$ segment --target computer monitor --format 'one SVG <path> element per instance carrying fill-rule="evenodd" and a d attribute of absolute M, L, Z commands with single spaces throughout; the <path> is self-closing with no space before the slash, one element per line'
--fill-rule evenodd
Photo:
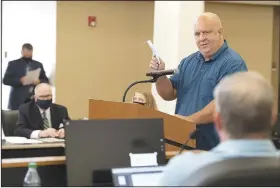
<path fill-rule="evenodd" d="M 67 177 L 68 186 L 110 186 L 109 181 L 112 183 L 112 179 L 108 179 L 111 175 L 110 170 L 113 168 L 131 167 L 147 165 L 163 165 L 166 163 L 164 142 L 163 119 L 120 119 L 112 120 L 72 120 L 65 128 L 65 146 Z"/>
<path fill-rule="evenodd" d="M 121 168 L 116 168 L 111 170 L 112 177 L 114 185 L 115 186 L 131 186 L 129 187 L 136 186 L 158 186 L 159 179 L 162 177 L 165 166 L 153 166 L 151 167 L 141 167 Z"/>

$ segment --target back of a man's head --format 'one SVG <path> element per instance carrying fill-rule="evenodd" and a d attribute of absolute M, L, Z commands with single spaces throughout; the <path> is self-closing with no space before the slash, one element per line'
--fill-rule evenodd
<path fill-rule="evenodd" d="M 226 77 L 218 84 L 214 91 L 215 100 L 216 106 L 216 110 L 220 117 L 220 123 L 227 135 L 229 137 L 234 139 L 247 138 L 253 135 L 256 135 L 262 137 L 269 137 L 271 129 L 272 123 L 273 99 L 273 90 L 270 84 L 259 74 L 255 72 L 239 72 Z"/>

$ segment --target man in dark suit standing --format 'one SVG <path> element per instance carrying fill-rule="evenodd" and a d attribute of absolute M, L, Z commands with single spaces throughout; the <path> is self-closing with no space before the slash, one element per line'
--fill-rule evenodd
<path fill-rule="evenodd" d="M 12 110 L 18 110 L 19 106 L 22 104 L 30 101 L 32 96 L 33 96 L 34 91 L 34 87 L 40 83 L 47 83 L 49 82 L 47 77 L 46 76 L 42 63 L 39 62 L 32 59 L 33 48 L 32 45 L 27 43 L 22 46 L 22 58 L 12 61 L 9 62 L 3 80 L 3 84 L 11 86 L 11 90 L 9 100 L 9 104 L 8 108 Z M 27 79 L 26 75 L 28 71 L 30 71 L 38 69 L 39 68 L 41 69 L 40 74 L 38 79 L 32 80 L 27 80 Z"/>
<path fill-rule="evenodd" d="M 56 104 L 52 103 L 52 90 L 50 85 L 45 83 L 40 83 L 42 84 L 37 85 L 35 89 L 35 93 L 34 100 L 20 106 L 19 109 L 19 116 L 17 124 L 17 127 L 15 131 L 15 136 L 20 136 L 28 138 L 38 138 L 55 137 L 64 138 L 64 130 L 63 125 L 65 121 L 69 120 L 67 108 L 61 105 Z"/>

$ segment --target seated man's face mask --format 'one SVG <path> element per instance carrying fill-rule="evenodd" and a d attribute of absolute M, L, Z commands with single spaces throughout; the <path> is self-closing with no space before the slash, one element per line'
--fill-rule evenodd
<path fill-rule="evenodd" d="M 36 103 L 40 108 L 45 110 L 49 108 L 52 104 L 52 95 L 50 94 L 46 94 L 48 95 L 43 95 L 38 97 Z"/>
<path fill-rule="evenodd" d="M 46 110 L 47 109 L 51 106 L 52 102 L 52 99 L 42 100 L 38 99 L 37 101 L 37 105 L 42 109 Z"/>

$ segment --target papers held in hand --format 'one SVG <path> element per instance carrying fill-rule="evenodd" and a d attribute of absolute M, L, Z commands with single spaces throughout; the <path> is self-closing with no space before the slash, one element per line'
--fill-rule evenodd
<path fill-rule="evenodd" d="M 65 142 L 65 140 L 64 139 L 56 138 L 39 138 L 38 140 L 42 142 L 43 142 L 47 143 L 45 142 L 50 143 L 61 142 Z"/>
<path fill-rule="evenodd" d="M 27 85 L 31 84 L 35 81 L 39 79 L 40 71 L 41 73 L 41 68 L 38 68 L 38 69 L 30 71 L 29 70 L 26 74 L 26 78 L 23 84 L 23 85 Z"/>
<path fill-rule="evenodd" d="M 157 51 L 155 47 L 151 41 L 152 40 L 148 40 L 147 43 L 152 51 L 153 55 L 154 58 L 155 56 L 158 61 L 160 64 L 160 59 Z"/>

